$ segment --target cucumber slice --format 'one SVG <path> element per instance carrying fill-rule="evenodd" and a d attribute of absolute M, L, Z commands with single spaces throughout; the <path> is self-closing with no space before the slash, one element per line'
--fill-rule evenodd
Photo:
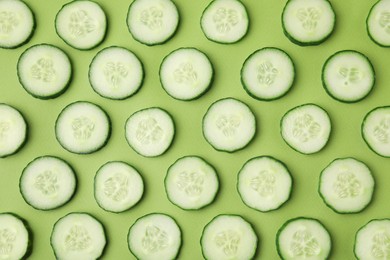
<path fill-rule="evenodd" d="M 89 81 L 94 91 L 103 97 L 110 99 L 119 100 L 125 99 L 135 94 L 140 88 L 142 84 L 144 76 L 143 65 L 134 53 L 124 48 L 115 46 L 111 46 L 99 51 L 93 59 L 89 68 Z"/>
<path fill-rule="evenodd" d="M 334 30 L 336 20 L 335 13 L 330 2 L 327 0 L 288 0 L 285 6 L 282 15 L 282 25 L 284 33 L 290 41 L 301 46 L 316 45 L 320 44 L 329 38 Z"/>
<path fill-rule="evenodd" d="M 106 244 L 106 237 L 103 225 L 95 218 L 88 213 L 78 212 L 73 212 L 61 218 L 54 224 L 51 235 L 50 242 L 55 255 L 57 259 L 66 260 L 76 260 L 74 259 L 92 260 L 100 258 L 104 251 Z"/>
<path fill-rule="evenodd" d="M 329 258 L 332 246 L 331 238 L 327 230 L 319 220 L 310 218 L 299 217 L 299 218 L 290 219 L 278 230 L 276 242 L 277 250 L 280 257 L 285 260 L 294 259 L 321 260 Z"/>
<path fill-rule="evenodd" d="M 64 51 L 55 46 L 47 44 L 39 44 L 31 47 L 23 52 L 18 61 L 17 70 L 19 81 L 25 90 L 31 95 L 37 98 L 44 99 L 49 99 L 57 97 L 66 91 L 67 87 L 68 87 L 72 77 L 72 67 L 69 58 Z"/>
<path fill-rule="evenodd" d="M 261 156 L 250 159 L 246 162 L 238 174 L 237 187 L 238 192 L 243 202 L 249 207 L 264 212 L 275 210 L 281 207 L 290 197 L 292 189 L 292 178 L 290 173 L 286 166 L 281 161 L 269 156 Z"/>
<path fill-rule="evenodd" d="M 355 241 L 354 249 L 354 253 L 357 259 L 365 260 L 369 260 L 388 259 L 390 255 L 390 250 L 389 252 L 390 244 L 390 219 L 373 219 L 367 223 L 367 224 L 360 228 L 356 234 Z"/>
<path fill-rule="evenodd" d="M 96 174 L 94 182 L 94 197 L 99 206 L 104 210 L 117 213 L 125 211 L 131 208 L 141 200 L 144 190 L 144 183 L 138 171 L 131 166 L 123 162 L 115 161 L 111 161 L 100 167 Z"/>
<path fill-rule="evenodd" d="M 27 139 L 27 135 L 28 129 L 27 124 L 22 114 L 18 110 L 13 107 L 9 105 L 0 103 L 0 159 L 14 154 L 18 152 L 22 148 L 25 143 Z"/>
<path fill-rule="evenodd" d="M 210 88 L 213 77 L 214 71 L 211 63 L 207 56 L 202 52 L 194 48 L 181 48 L 176 50 L 175 50 L 165 57 L 160 67 L 160 80 L 163 87 L 166 92 L 175 99 L 184 100 L 192 100 L 198 98 L 206 92 Z"/>
<path fill-rule="evenodd" d="M 65 107 L 61 112 L 56 120 L 55 127 L 56 138 L 62 147 L 70 152 L 80 154 L 87 154 L 95 152 L 101 149 L 107 142 L 109 138 L 111 130 L 111 125 L 109 117 L 104 110 L 97 105 L 86 101 L 77 101 Z"/>
<path fill-rule="evenodd" d="M 366 208 L 369 204 L 371 202 L 375 186 L 375 181 L 369 168 L 364 163 L 353 158 L 339 158 L 331 162 L 321 173 L 319 185 L 319 193 L 326 205 L 336 212 L 339 213 L 355 213 L 360 212 Z"/>
<path fill-rule="evenodd" d="M 249 18 L 245 6 L 238 0 L 214 0 L 207 6 L 202 15 L 201 20 L 201 28 L 205 36 L 210 40 L 218 43 L 222 43 L 226 44 L 233 43 L 237 42 L 243 38 L 247 33 L 249 25 Z"/>
<path fill-rule="evenodd" d="M 386 157 L 390 157 L 390 106 L 384 106 L 375 108 L 368 113 L 365 117 L 362 124 L 362 135 L 364 140 L 371 150 L 381 156 Z"/>
<path fill-rule="evenodd" d="M 13 213 L 0 213 L 0 237 L 1 241 L 0 246 L 0 259 L 8 260 L 27 259 L 32 251 L 32 241 L 33 237 L 27 222 L 19 216 Z"/>
<path fill-rule="evenodd" d="M 326 111 L 317 105 L 313 104 L 305 104 L 296 107 L 288 111 L 283 117 L 280 124 L 281 130 L 281 134 L 285 142 L 293 149 L 303 154 L 312 154 L 318 152 L 323 149 L 328 142 L 331 131 L 331 122 L 329 116 Z"/>
<path fill-rule="evenodd" d="M 152 213 L 144 216 L 136 220 L 136 222 L 130 227 L 128 235 L 128 246 L 133 255 L 138 259 L 175 259 L 179 253 L 181 245 L 181 230 L 173 218 L 167 215 L 159 213 Z"/>
<path fill-rule="evenodd" d="M 370 10 L 366 21 L 366 25 L 367 31 L 369 36 L 372 40 L 374 42 L 380 46 L 385 47 L 390 47 L 390 22 L 389 18 L 390 12 L 390 0 L 380 0 L 375 3 Z"/>
<path fill-rule="evenodd" d="M 51 210 L 65 205 L 73 196 L 76 190 L 76 186 L 77 182 L 75 174 L 71 166 L 63 160 L 59 158 L 51 156 L 43 156 L 35 159 L 28 164 L 24 169 L 20 178 L 19 186 L 21 194 L 26 203 L 35 208 L 41 210 Z"/>
<path fill-rule="evenodd" d="M 87 0 L 77 0 L 64 4 L 57 14 L 55 20 L 55 28 L 58 36 L 66 43 L 73 48 L 81 50 L 88 50 L 93 48 L 100 44 L 104 39 L 106 34 L 107 24 L 106 16 L 102 8 L 95 2 Z"/>
<path fill-rule="evenodd" d="M 361 53 L 353 50 L 345 50 L 337 52 L 328 58 L 323 67 L 322 74 L 322 82 L 325 89 L 329 95 L 337 100 L 344 102 L 356 102 L 362 100 L 370 93 L 375 83 L 375 71 L 369 59 Z"/>
<path fill-rule="evenodd" d="M 16 48 L 28 42 L 32 36 L 36 26 L 35 21 L 34 15 L 29 6 L 22 1 L 6 0 L 1 0 L 0 3 L 0 48 L 4 48 L 11 49 Z"/>
<path fill-rule="evenodd" d="M 247 146 L 252 139 L 253 139 L 256 132 L 256 120 L 254 114 L 246 104 L 234 98 L 226 98 L 214 102 L 209 108 L 203 118 L 203 134 L 207 142 L 215 149 L 219 151 L 232 152 L 242 149 Z"/>
<path fill-rule="evenodd" d="M 251 224 L 239 215 L 218 215 L 208 223 L 203 230 L 201 241 L 202 252 L 205 259 L 213 260 L 244 259 L 252 259 L 256 253 L 258 241 L 258 238 Z"/>
<path fill-rule="evenodd" d="M 166 193 L 168 198 L 172 203 L 181 208 L 187 210 L 196 210 L 205 207 L 213 202 L 219 189 L 219 182 L 217 174 L 213 166 L 212 166 L 202 158 L 197 156 L 186 156 L 179 159 L 169 167 L 164 181 Z"/>
<path fill-rule="evenodd" d="M 174 122 L 170 114 L 166 111 L 160 108 L 155 107 L 153 108 L 148 108 L 137 111 L 128 118 L 125 125 L 125 136 L 128 143 L 134 150 L 134 151 L 143 156 L 148 157 L 154 157 L 159 156 L 166 152 L 171 145 L 175 134 L 175 127 Z"/>
<path fill-rule="evenodd" d="M 253 97 L 260 100 L 275 100 L 285 95 L 292 87 L 295 77 L 295 67 L 289 55 L 281 49 L 270 47 L 265 47 L 267 48 L 260 49 L 251 54 L 245 61 L 241 70 L 241 82 L 246 92 Z"/>
<path fill-rule="evenodd" d="M 134 39 L 143 44 L 151 46 L 166 43 L 175 33 L 179 23 L 179 13 L 175 4 L 170 0 L 135 0 L 130 4 L 127 16 L 127 23 L 128 29 Z"/>

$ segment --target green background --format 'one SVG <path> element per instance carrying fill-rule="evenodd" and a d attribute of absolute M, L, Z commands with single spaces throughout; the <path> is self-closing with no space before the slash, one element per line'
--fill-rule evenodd
<path fill-rule="evenodd" d="M 280 17 L 286 0 L 243 0 L 250 17 L 250 29 L 245 38 L 236 44 L 222 45 L 207 40 L 202 33 L 199 23 L 201 13 L 210 1 L 202 0 L 176 0 L 181 19 L 177 34 L 164 45 L 149 47 L 135 41 L 127 30 L 126 21 L 127 10 L 131 1 L 115 0 L 98 0 L 106 12 L 109 24 L 107 37 L 101 45 L 91 51 L 79 51 L 68 46 L 55 34 L 54 19 L 57 12 L 66 1 L 28 0 L 29 4 L 36 15 L 37 27 L 33 37 L 27 44 L 14 50 L 0 50 L 0 101 L 16 107 L 25 115 L 29 125 L 29 139 L 25 147 L 17 154 L 0 160 L 0 212 L 15 212 L 28 220 L 34 233 L 33 252 L 30 259 L 55 259 L 49 241 L 52 227 L 56 220 L 70 212 L 85 211 L 94 215 L 105 225 L 109 242 L 103 259 L 134 259 L 127 247 L 127 231 L 136 219 L 151 212 L 164 212 L 174 217 L 182 229 L 183 244 L 179 259 L 202 259 L 199 241 L 203 227 L 216 215 L 227 213 L 240 214 L 253 224 L 260 239 L 256 259 L 278 259 L 275 244 L 275 235 L 280 226 L 288 219 L 299 216 L 315 217 L 322 221 L 329 231 L 334 242 L 331 259 L 354 259 L 353 252 L 354 235 L 359 228 L 373 218 L 390 217 L 390 159 L 382 158 L 370 150 L 361 138 L 360 125 L 366 113 L 376 106 L 390 105 L 390 95 L 389 50 L 375 45 L 366 34 L 365 20 L 374 0 L 358 1 L 354 0 L 332 1 L 337 17 L 337 23 L 333 36 L 320 46 L 302 47 L 293 44 L 283 35 Z M 342 215 L 335 213 L 323 203 L 317 192 L 319 172 L 334 159 L 351 156 L 367 163 L 372 170 L 377 186 L 372 204 L 360 214 Z M 44 212 L 36 210 L 26 204 L 18 191 L 18 183 L 21 172 L 28 162 L 41 155 L 55 155 L 67 160 L 75 169 L 79 182 L 77 193 L 70 203 L 56 210 Z M 245 206 L 241 201 L 235 188 L 237 172 L 248 159 L 261 155 L 271 155 L 285 162 L 295 179 L 291 200 L 277 211 L 266 213 L 258 212 Z M 33 98 L 20 86 L 16 73 L 16 63 L 21 53 L 28 47 L 40 43 L 48 43 L 56 45 L 68 53 L 73 63 L 74 76 L 69 89 L 61 97 L 45 101 Z M 113 101 L 102 98 L 93 91 L 88 82 L 88 65 L 98 50 L 111 45 L 123 46 L 135 52 L 144 64 L 146 75 L 143 87 L 135 96 L 123 101 Z M 217 169 L 220 179 L 220 191 L 214 203 L 200 211 L 184 211 L 171 204 L 166 198 L 163 183 L 167 168 L 178 158 L 189 154 L 203 156 Z M 88 155 L 78 155 L 67 152 L 56 141 L 54 133 L 54 123 L 60 111 L 68 104 L 77 100 L 90 101 L 102 106 L 111 117 L 113 133 L 108 143 L 101 151 Z M 216 151 L 203 139 L 201 128 L 202 117 L 211 103 L 221 98 L 236 97 L 249 105 L 256 114 L 258 131 L 254 141 L 244 150 L 230 154 Z M 291 91 L 283 98 L 272 102 L 257 101 L 246 94 L 240 83 L 240 70 L 243 62 L 253 51 L 266 46 L 280 47 L 290 54 L 296 66 L 296 82 Z M 211 90 L 198 100 L 187 102 L 175 100 L 166 94 L 159 83 L 158 70 L 163 57 L 178 47 L 197 47 L 208 55 L 215 68 L 215 80 Z M 326 59 L 335 52 L 344 49 L 354 49 L 367 55 L 375 67 L 377 78 L 375 89 L 366 99 L 355 104 L 345 104 L 334 100 L 326 94 L 321 84 L 321 68 Z M 122 160 L 135 166 L 145 179 L 146 191 L 144 198 L 135 208 L 120 214 L 106 212 L 98 207 L 93 197 L 93 180 L 96 170 L 109 160 Z M 316 103 L 327 110 L 334 125 L 329 143 L 322 152 L 312 155 L 302 155 L 288 147 L 279 134 L 279 122 L 284 113 L 292 107 L 309 102 Z M 145 158 L 135 153 L 127 144 L 124 137 L 124 122 L 134 111 L 151 106 L 159 106 L 168 110 L 176 121 L 177 133 L 173 144 L 166 154 L 157 158 Z"/>

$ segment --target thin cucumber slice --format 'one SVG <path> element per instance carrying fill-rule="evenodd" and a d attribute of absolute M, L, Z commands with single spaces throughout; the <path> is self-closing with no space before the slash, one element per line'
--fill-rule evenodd
<path fill-rule="evenodd" d="M 312 154 L 318 152 L 323 149 L 329 140 L 331 131 L 331 122 L 329 116 L 326 111 L 317 105 L 313 104 L 305 104 L 296 107 L 288 111 L 281 120 L 281 134 L 285 142 L 293 149 L 303 154 Z"/>
<path fill-rule="evenodd" d="M 110 99 L 119 100 L 125 99 L 135 94 L 140 88 L 142 84 L 144 76 L 143 65 L 134 53 L 122 47 L 111 46 L 104 49 L 97 53 L 90 64 L 89 71 L 89 81 L 94 91 L 103 97 Z"/>
<path fill-rule="evenodd" d="M 269 156 L 261 156 L 250 159 L 246 162 L 238 174 L 237 187 L 238 192 L 243 202 L 249 207 L 264 212 L 275 210 L 281 207 L 290 197 L 292 189 L 292 178 L 290 173 L 286 166 L 281 161 Z"/>
<path fill-rule="evenodd" d="M 213 202 L 219 189 L 219 180 L 216 171 L 213 166 L 212 166 L 202 158 L 197 156 L 186 156 L 179 159 L 169 167 L 164 181 L 166 193 L 170 201 L 177 206 L 186 210 L 196 210 L 205 207 Z"/>
<path fill-rule="evenodd" d="M 27 259 L 32 251 L 32 234 L 29 227 L 27 222 L 19 216 L 13 213 L 0 213 L 0 236 L 1 240 L 0 255 L 0 259 L 4 260 L 8 260 Z"/>
<path fill-rule="evenodd" d="M 384 47 L 390 47 L 390 22 L 389 18 L 390 10 L 390 0 L 378 0 L 371 8 L 366 21 L 366 26 L 369 37 L 378 45 Z"/>
<path fill-rule="evenodd" d="M 208 90 L 212 82 L 214 71 L 211 63 L 207 56 L 202 52 L 194 48 L 182 48 L 175 50 L 165 57 L 160 67 L 160 80 L 163 87 L 166 92 L 175 99 L 184 100 L 192 100 L 198 98 Z"/>
<path fill-rule="evenodd" d="M 319 191 L 320 195 L 328 207 L 338 213 L 355 213 L 360 212 L 366 208 L 369 204 L 371 202 L 375 186 L 375 181 L 369 168 L 364 163 L 353 158 L 339 158 L 331 162 L 321 173 L 319 185 Z"/>
<path fill-rule="evenodd" d="M 128 243 L 129 249 L 137 259 L 175 259 L 179 253 L 182 242 L 181 235 L 181 231 L 175 220 L 171 217 L 167 215 L 159 213 L 155 213 L 146 215 L 136 220 L 136 222 L 130 227 L 128 235 Z"/>
<path fill-rule="evenodd" d="M 76 190 L 77 180 L 74 172 L 71 166 L 63 160 L 59 158 L 51 156 L 43 156 L 35 159 L 28 164 L 24 169 L 20 178 L 19 186 L 21 195 L 26 202 L 33 207 L 40 210 L 51 210 L 65 205 L 73 196 Z"/>
<path fill-rule="evenodd" d="M 210 40 L 219 43 L 233 43 L 237 42 L 243 38 L 247 33 L 249 25 L 249 18 L 245 6 L 238 0 L 213 0 L 206 8 L 203 13 L 201 19 L 201 28 L 206 37 Z"/>
<path fill-rule="evenodd" d="M 94 182 L 94 197 L 99 206 L 104 210 L 117 213 L 125 211 L 131 208 L 141 200 L 144 190 L 144 183 L 138 171 L 126 163 L 118 161 L 111 161 L 100 167 L 96 174 Z"/>
<path fill-rule="evenodd" d="M 175 4 L 170 0 L 134 0 L 129 8 L 127 16 L 127 23 L 128 29 L 134 39 L 143 44 L 151 46 L 165 43 L 167 41 L 175 34 L 179 23 L 179 13 Z"/>
<path fill-rule="evenodd" d="M 370 111 L 365 117 L 362 124 L 362 135 L 364 140 L 371 150 L 381 156 L 386 157 L 390 157 L 390 106 L 386 106 L 382 107 L 378 107 Z"/>
<path fill-rule="evenodd" d="M 76 260 L 74 259 L 92 260 L 100 258 L 104 251 L 106 244 L 106 237 L 103 225 L 95 218 L 87 213 L 75 212 L 67 215 L 61 218 L 54 224 L 51 235 L 50 242 L 55 255 L 57 259 L 66 260 Z"/>
<path fill-rule="evenodd" d="M 361 53 L 353 50 L 345 50 L 337 52 L 328 58 L 323 67 L 322 74 L 322 83 L 327 93 L 332 97 L 342 102 L 356 102 L 362 100 L 370 93 L 374 86 L 375 82 L 375 72 L 373 66 L 368 58 Z"/>
<path fill-rule="evenodd" d="M 299 260 L 303 259 L 312 260 L 321 260 L 328 259 L 332 246 L 331 238 L 327 230 L 319 220 L 310 218 L 298 217 L 300 218 L 289 219 L 278 231 L 276 241 L 277 250 L 279 255 L 282 259 L 288 260 L 292 259 Z"/>
<path fill-rule="evenodd" d="M 25 143 L 27 139 L 27 135 L 28 129 L 27 124 L 22 114 L 16 109 L 9 105 L 0 103 L 0 159 L 14 154 L 18 152 L 22 148 Z"/>
<path fill-rule="evenodd" d="M 290 90 L 294 82 L 295 76 L 295 67 L 289 55 L 281 49 L 271 47 L 267 47 L 256 51 L 247 58 L 244 63 L 241 70 L 241 82 L 246 92 L 253 97 L 260 100 L 274 100 L 282 97 Z"/>
<path fill-rule="evenodd" d="M 81 50 L 88 50 L 93 48 L 100 44 L 104 39 L 106 34 L 107 24 L 106 16 L 102 8 L 95 2 L 87 0 L 77 0 L 64 4 L 57 14 L 55 20 L 55 28 L 59 37 L 71 47 Z"/>
<path fill-rule="evenodd" d="M 334 30 L 336 20 L 335 13 L 330 2 L 327 0 L 288 0 L 285 6 L 282 15 L 282 24 L 284 33 L 290 41 L 301 46 L 316 45 L 320 44 L 329 38 Z"/>
<path fill-rule="evenodd" d="M 205 259 L 212 260 L 245 259 L 252 259 L 257 251 L 258 238 L 251 224 L 239 215 L 218 215 L 208 223 L 203 230 L 201 241 L 202 252 Z"/>
<path fill-rule="evenodd" d="M 362 260 L 371 260 L 388 259 L 390 255 L 389 246 L 390 248 L 390 219 L 373 219 L 366 224 L 358 230 L 356 234 L 354 248 L 354 253 L 357 259 Z"/>
<path fill-rule="evenodd" d="M 107 142 L 109 138 L 111 130 L 111 125 L 109 117 L 104 110 L 97 105 L 86 101 L 79 101 L 72 103 L 63 109 L 56 120 L 55 127 L 56 138 L 62 147 L 70 152 L 80 154 L 87 154 L 95 152 L 101 149 Z"/>
<path fill-rule="evenodd" d="M 49 99 L 57 97 L 66 91 L 67 87 L 68 87 L 72 77 L 72 66 L 69 58 L 65 52 L 55 46 L 47 44 L 39 44 L 31 47 L 24 51 L 20 57 L 17 66 L 17 71 L 19 80 L 24 89 L 31 95 L 37 98 L 44 99 Z"/>
<path fill-rule="evenodd" d="M 214 148 L 219 151 L 232 152 L 242 149 L 247 146 L 254 137 L 256 130 L 256 120 L 254 114 L 247 105 L 240 101 L 233 98 L 226 98 L 216 101 L 211 105 L 203 118 L 203 134 L 207 142 Z"/>
<path fill-rule="evenodd" d="M 4 48 L 11 49 L 16 48 L 28 42 L 32 36 L 35 29 L 35 19 L 33 13 L 26 3 L 22 1 L 8 0 L 1 0 L 0 3 L 0 48 Z"/>
<path fill-rule="evenodd" d="M 128 118 L 125 125 L 125 136 L 128 143 L 138 154 L 147 157 L 154 157 L 159 156 L 166 152 L 171 145 L 175 134 L 175 127 L 173 119 L 168 112 L 160 108 L 155 107 L 153 108 L 148 108 L 137 111 Z"/>

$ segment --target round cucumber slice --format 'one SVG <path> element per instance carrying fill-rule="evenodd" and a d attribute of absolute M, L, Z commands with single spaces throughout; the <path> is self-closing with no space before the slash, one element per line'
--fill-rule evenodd
<path fill-rule="evenodd" d="M 380 46 L 385 47 L 390 47 L 390 21 L 389 17 L 390 9 L 390 0 L 380 0 L 375 3 L 370 10 L 370 11 L 366 20 L 366 24 L 367 32 L 372 41 Z"/>

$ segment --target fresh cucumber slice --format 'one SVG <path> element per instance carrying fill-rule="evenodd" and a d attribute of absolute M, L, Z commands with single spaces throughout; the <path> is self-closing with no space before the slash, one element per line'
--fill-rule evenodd
<path fill-rule="evenodd" d="M 278 253 L 281 258 L 287 260 L 293 259 L 298 260 L 304 259 L 311 260 L 321 260 L 328 259 L 332 246 L 331 238 L 328 232 L 321 222 L 316 219 L 299 217 L 299 218 L 290 219 L 278 230 L 276 244 Z"/>
<path fill-rule="evenodd" d="M 258 238 L 253 228 L 250 223 L 240 216 L 236 215 L 218 215 L 208 223 L 203 230 L 201 241 L 202 252 L 205 259 L 212 260 L 245 259 L 252 259 L 256 253 L 258 241 Z"/>
<path fill-rule="evenodd" d="M 288 0 L 284 8 L 282 15 L 282 24 L 284 33 L 290 41 L 301 46 L 316 45 L 320 44 L 329 38 L 334 29 L 336 21 L 335 13 L 329 1 L 327 0 Z"/>
<path fill-rule="evenodd" d="M 366 21 L 366 26 L 369 37 L 377 44 L 383 47 L 390 47 L 390 17 L 389 19 L 390 13 L 390 0 L 378 0 L 371 8 Z"/>
<path fill-rule="evenodd" d="M 181 247 L 181 230 L 173 218 L 167 215 L 159 213 L 154 213 L 152 214 L 146 215 L 136 220 L 136 222 L 130 227 L 128 235 L 128 246 L 133 255 L 138 259 L 176 259 Z"/>
<path fill-rule="evenodd" d="M 77 182 L 75 174 L 71 166 L 63 160 L 59 158 L 51 156 L 43 156 L 35 159 L 28 164 L 24 169 L 20 178 L 19 186 L 21 194 L 26 203 L 39 210 L 49 210 L 57 208 L 66 204 L 71 199 L 75 192 Z"/>
<path fill-rule="evenodd" d="M 211 105 L 203 118 L 203 134 L 207 142 L 214 148 L 219 151 L 232 152 L 242 149 L 247 146 L 254 136 L 256 132 L 256 120 L 254 114 L 246 104 L 234 98 L 227 98 L 216 101 Z"/>
<path fill-rule="evenodd" d="M 138 203 L 142 197 L 144 190 L 144 184 L 142 178 L 136 169 L 126 163 L 118 161 L 111 161 L 100 167 L 96 174 L 94 182 L 94 196 L 96 201 L 101 208 L 107 211 L 118 213 L 129 209 Z"/>
<path fill-rule="evenodd" d="M 100 44 L 104 39 L 106 34 L 107 24 L 106 16 L 102 8 L 95 2 L 87 0 L 77 0 L 64 4 L 57 14 L 55 20 L 55 28 L 58 35 L 62 40 L 72 47 L 81 50 L 88 50 L 93 48 Z"/>
<path fill-rule="evenodd" d="M 20 57 L 17 66 L 17 71 L 19 80 L 24 89 L 31 95 L 37 98 L 44 99 L 48 99 L 57 97 L 66 91 L 67 87 L 68 87 L 72 77 L 72 67 L 69 58 L 65 52 L 55 46 L 47 44 L 38 44 L 40 45 L 35 45 L 27 49 Z"/>
<path fill-rule="evenodd" d="M 55 255 L 57 259 L 66 260 L 76 260 L 74 259 L 92 260 L 100 258 L 104 251 L 106 244 L 106 237 L 103 225 L 95 218 L 87 213 L 75 212 L 67 215 L 59 219 L 53 226 L 50 242 Z"/>
<path fill-rule="evenodd" d="M 370 149 L 379 155 L 385 157 L 390 157 L 390 106 L 384 106 L 375 108 L 368 113 L 365 117 L 362 124 L 362 134 L 363 138 Z"/>
<path fill-rule="evenodd" d="M 124 48 L 115 46 L 111 46 L 104 49 L 97 53 L 90 64 L 89 71 L 89 81 L 94 91 L 103 97 L 116 100 L 125 99 L 135 94 L 140 88 L 142 84 L 144 76 L 143 65 L 134 53 Z"/>
<path fill-rule="evenodd" d="M 325 110 L 314 104 L 305 104 L 296 107 L 288 111 L 281 120 L 281 134 L 284 140 L 290 147 L 299 152 L 305 154 L 312 154 L 318 152 L 323 149 L 328 142 L 331 131 L 331 122 L 329 116 Z"/>
<path fill-rule="evenodd" d="M 212 166 L 202 158 L 197 156 L 186 156 L 179 159 L 169 167 L 164 181 L 165 185 L 165 189 L 169 200 L 174 204 L 183 209 L 188 210 L 194 210 L 202 208 L 212 203 L 214 200 L 219 189 L 219 182 L 217 174 L 213 166 Z"/>
<path fill-rule="evenodd" d="M 247 206 L 260 211 L 265 212 L 278 209 L 290 198 L 292 187 L 292 178 L 290 173 L 286 166 L 281 161 L 269 156 L 261 156 L 250 159 L 246 162 L 238 174 L 237 187 L 238 192 L 242 200 Z"/>
<path fill-rule="evenodd" d="M 210 40 L 219 43 L 233 43 L 237 42 L 243 38 L 247 33 L 249 25 L 249 18 L 245 6 L 238 0 L 214 0 L 207 6 L 202 15 L 201 20 L 201 28 L 206 37 Z"/>
<path fill-rule="evenodd" d="M 22 1 L 6 0 L 1 0 L 0 3 L 0 48 L 10 48 L 8 49 L 16 48 L 26 43 L 32 36 L 35 29 L 35 19 L 33 13 L 26 3 Z"/>
<path fill-rule="evenodd" d="M 32 234 L 29 227 L 27 222 L 19 216 L 13 213 L 0 213 L 0 259 L 4 260 L 8 260 L 27 259 L 32 251 Z"/>
<path fill-rule="evenodd" d="M 153 108 L 148 108 L 137 111 L 128 118 L 125 125 L 125 136 L 128 143 L 138 154 L 147 157 L 154 157 L 159 156 L 166 152 L 171 145 L 175 134 L 175 127 L 173 119 L 168 112 L 160 108 L 155 107 Z"/>
<path fill-rule="evenodd" d="M 25 143 L 27 139 L 27 135 L 28 129 L 27 124 L 22 114 L 16 109 L 9 105 L 0 103 L 0 158 L 6 157 L 16 153 L 22 148 Z"/>
<path fill-rule="evenodd" d="M 55 124 L 55 128 L 56 138 L 62 147 L 72 153 L 85 154 L 96 152 L 106 144 L 109 138 L 111 130 L 111 125 L 109 117 L 104 110 L 97 105 L 86 101 L 78 101 L 73 103 L 72 103 L 63 109 L 59 115 Z"/>
<path fill-rule="evenodd" d="M 253 97 L 260 100 L 272 100 L 277 99 L 285 95 L 292 87 L 295 77 L 295 70 L 294 65 L 289 55 L 281 49 L 271 47 L 267 47 L 256 51 L 247 58 L 244 63 L 241 70 L 241 81 L 246 92 Z"/>
<path fill-rule="evenodd" d="M 375 71 L 369 59 L 361 53 L 353 50 L 345 50 L 337 52 L 328 58 L 323 67 L 322 74 L 322 82 L 325 89 L 329 95 L 337 100 L 344 102 L 356 102 L 362 100 L 370 93 L 375 83 Z"/>
<path fill-rule="evenodd" d="M 170 0 L 134 0 L 129 8 L 127 16 L 127 23 L 128 29 L 134 39 L 143 44 L 148 45 L 153 45 L 162 44 L 169 40 L 176 32 L 179 22 L 179 13 L 175 4 Z"/>
<path fill-rule="evenodd" d="M 388 259 L 390 255 L 390 219 L 373 219 L 367 223 L 367 224 L 360 228 L 356 234 L 355 241 L 354 249 L 354 253 L 357 259 L 362 260 L 371 260 Z"/>
<path fill-rule="evenodd" d="M 163 87 L 166 92 L 175 99 L 184 100 L 192 100 L 198 98 L 208 90 L 212 82 L 214 71 L 211 63 L 207 56 L 202 52 L 194 48 L 182 48 L 175 50 L 165 57 L 160 67 L 160 80 Z"/>
<path fill-rule="evenodd" d="M 319 192 L 326 205 L 338 213 L 356 213 L 365 209 L 368 205 L 371 202 L 375 186 L 375 181 L 369 168 L 364 163 L 353 158 L 339 158 L 331 162 L 321 173 L 319 185 Z"/>

